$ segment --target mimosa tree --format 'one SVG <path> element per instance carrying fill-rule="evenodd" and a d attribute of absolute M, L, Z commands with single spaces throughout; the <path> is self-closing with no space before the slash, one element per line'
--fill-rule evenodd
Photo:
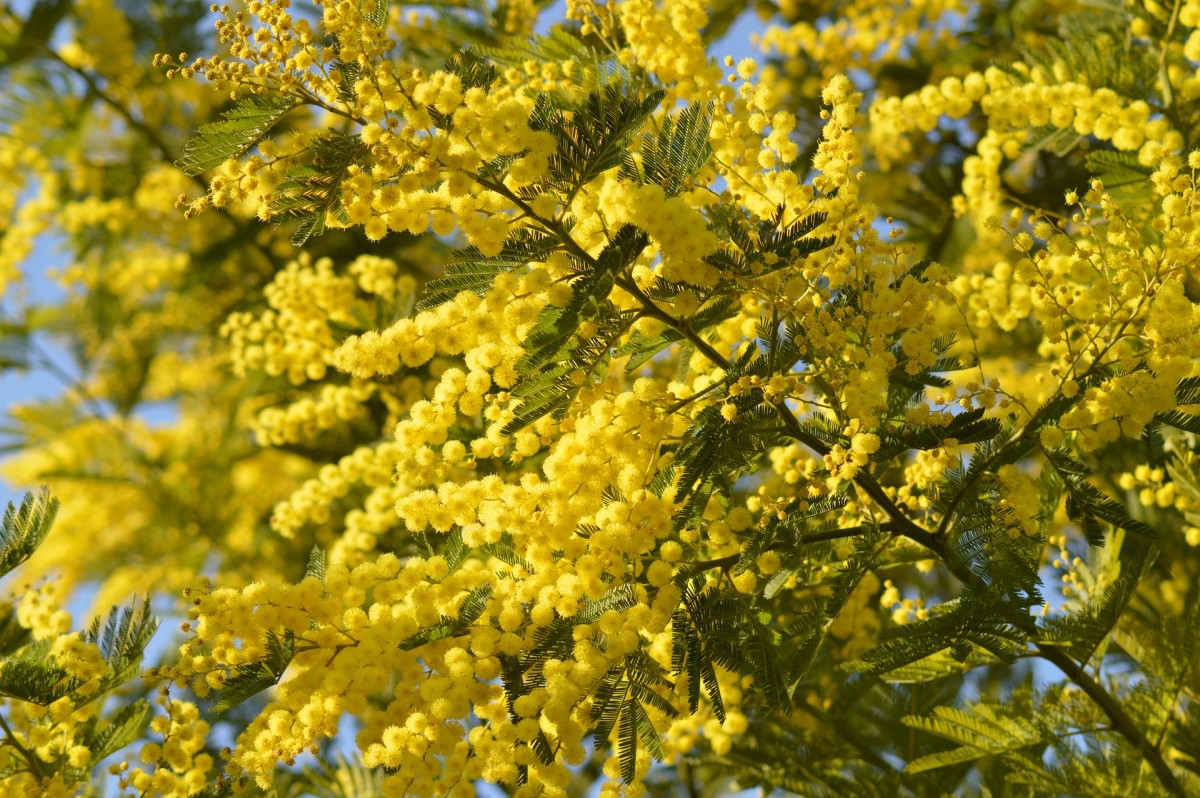
<path fill-rule="evenodd" d="M 1200 558 L 1200 417 L 1200 209 L 1200 3 L 757 3 L 654 0 L 418 4 L 363 0 L 259 0 L 209 7 L 186 0 L 45 0 L 3 10 L 0 241 L 4 365 L 61 376 L 61 397 L 8 407 L 9 481 L 52 488 L 6 516 L 0 565 L 15 572 L 0 641 L 0 780 L 16 796 L 118 790 L 121 795 L 476 795 L 486 783 L 510 795 L 715 795 L 757 785 L 804 795 L 1188 795 L 1200 792 Z M 65 249 L 60 300 L 25 291 L 46 235 Z M 762 16 L 759 57 L 726 57 L 722 37 L 744 13 Z M 66 607 L 87 595 L 105 621 L 74 623 Z M 158 631 L 145 596 L 173 630 Z"/>

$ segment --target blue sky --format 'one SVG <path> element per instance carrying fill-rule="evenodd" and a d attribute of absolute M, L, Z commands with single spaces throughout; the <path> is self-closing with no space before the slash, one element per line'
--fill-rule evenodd
<path fill-rule="evenodd" d="M 11 286 L 9 292 L 23 294 L 24 301 L 37 304 L 52 304 L 62 297 L 62 291 L 48 276 L 49 270 L 65 265 L 67 255 L 61 249 L 61 240 L 50 236 L 43 236 L 37 241 L 33 254 L 22 268 L 25 278 L 23 286 L 16 290 Z M 2 402 L 0 409 L 0 427 L 8 423 L 8 410 L 12 405 L 40 398 L 48 398 L 58 395 L 63 388 L 62 383 L 44 370 L 38 369 L 27 372 L 8 370 L 0 371 L 0 398 Z M 50 354 L 61 367 L 70 368 L 70 359 L 65 352 L 43 337 L 39 337 L 39 346 Z M 6 483 L 0 480 L 0 504 L 20 500 L 23 491 L 15 491 Z M 6 296 L 0 307 L 3 311 L 2 317 L 10 317 L 16 304 L 12 297 Z"/>

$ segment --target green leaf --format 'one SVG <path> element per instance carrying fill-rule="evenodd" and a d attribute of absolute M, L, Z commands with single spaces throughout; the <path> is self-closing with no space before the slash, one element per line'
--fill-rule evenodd
<path fill-rule="evenodd" d="M 592 707 L 592 719 L 594 723 L 594 737 L 598 744 L 606 742 L 611 738 L 613 731 L 617 729 L 617 751 L 622 778 L 625 783 L 632 783 L 636 772 L 637 744 L 639 739 L 656 761 L 665 758 L 660 738 L 644 706 L 649 705 L 671 718 L 678 714 L 671 703 L 658 691 L 669 692 L 672 684 L 663 676 L 660 666 L 643 652 L 634 652 L 607 672 L 596 690 Z"/>
<path fill-rule="evenodd" d="M 480 52 L 501 66 L 522 68 L 528 61 L 561 63 L 569 61 L 573 62 L 572 79 L 568 87 L 550 90 L 544 96 L 551 106 L 564 108 L 576 105 L 581 94 L 601 90 L 611 82 L 628 79 L 628 71 L 608 50 L 594 48 L 582 37 L 577 29 L 565 26 L 555 26 L 543 35 L 536 33 L 524 41 L 506 41 L 502 46 L 481 48 Z"/>
<path fill-rule="evenodd" d="M 874 674 L 887 673 L 947 650 L 961 663 L 971 654 L 972 645 L 979 646 L 1005 662 L 1013 663 L 1027 646 L 1034 625 L 1028 609 L 1033 599 L 1013 600 L 999 585 L 965 591 L 962 597 L 938 604 L 938 612 L 925 620 L 915 621 L 885 630 L 877 644 L 863 655 L 862 659 Z"/>
<path fill-rule="evenodd" d="M 100 681 L 99 691 L 103 692 L 129 681 L 142 659 L 144 649 L 157 628 L 157 619 L 149 612 L 149 603 L 148 599 L 134 602 L 123 608 L 113 608 L 103 625 L 98 617 L 82 635 L 82 639 L 97 646 L 107 666 L 106 672 Z M 61 698 L 73 695 L 83 682 L 69 675 L 50 654 L 50 642 L 36 641 L 25 646 L 6 660 L 0 671 L 0 694 L 41 705 L 48 705 Z M 90 696 L 86 697 L 75 696 L 76 700 L 90 700 Z"/>
<path fill-rule="evenodd" d="M 436 307 L 455 298 L 461 291 L 469 291 L 483 297 L 491 288 L 497 275 L 508 272 L 515 272 L 530 263 L 543 261 L 547 255 L 555 246 L 554 239 L 530 230 L 520 230 L 506 239 L 500 253 L 490 257 L 484 256 L 476 247 L 468 246 L 454 253 L 442 276 L 425 283 L 423 296 L 416 306 L 417 311 Z"/>
<path fill-rule="evenodd" d="M 290 241 L 295 246 L 302 246 L 311 238 L 324 232 L 328 215 L 332 214 L 343 224 L 350 223 L 341 202 L 341 187 L 348 174 L 348 170 L 358 156 L 360 143 L 358 139 L 332 131 L 326 131 L 313 141 L 308 150 L 310 163 L 297 166 L 289 170 L 284 181 L 277 186 L 269 205 L 272 221 L 295 221 L 300 222 Z"/>
<path fill-rule="evenodd" d="M 44 487 L 36 494 L 26 492 L 18 509 L 10 501 L 0 524 L 0 576 L 7 574 L 29 558 L 46 538 L 54 522 L 59 506 L 59 501 L 51 496 L 48 488 Z"/>
<path fill-rule="evenodd" d="M 229 711 L 260 692 L 276 685 L 282 677 L 294 654 L 294 635 L 290 630 L 281 637 L 273 632 L 267 632 L 265 656 L 253 662 L 238 666 L 220 690 L 220 699 L 213 707 L 213 711 L 219 714 Z"/>
<path fill-rule="evenodd" d="M 511 534 L 505 532 L 497 542 L 486 544 L 479 549 L 482 553 L 496 558 L 509 565 L 518 567 L 527 572 L 533 572 L 533 566 L 517 552 Z"/>
<path fill-rule="evenodd" d="M 462 49 L 446 62 L 445 69 L 459 77 L 464 91 L 474 88 L 488 89 L 496 80 L 498 75 L 496 68 L 485 56 L 468 47 Z"/>
<path fill-rule="evenodd" d="M 780 268 L 800 257 L 806 256 L 832 245 L 834 237 L 826 237 L 810 238 L 811 233 L 823 224 L 828 216 L 824 212 L 818 212 L 802 217 L 783 228 L 782 224 L 785 214 L 785 206 L 780 205 L 777 210 L 776 218 L 770 222 L 771 230 L 769 235 L 760 235 L 761 253 L 777 255 L 781 260 L 773 267 L 764 267 L 764 273 Z"/>
<path fill-rule="evenodd" d="M 1002 425 L 998 419 L 983 417 L 985 410 L 980 408 L 956 414 L 950 423 L 941 428 L 921 427 L 914 431 L 901 434 L 898 438 L 906 448 L 926 450 L 938 448 L 948 439 L 955 439 L 959 444 L 976 443 L 994 438 L 1001 433 Z"/>
<path fill-rule="evenodd" d="M 1188 413 L 1178 410 L 1171 410 L 1156 414 L 1155 421 L 1186 432 L 1200 435 L 1200 416 L 1192 413 Z"/>
<path fill-rule="evenodd" d="M 132 600 L 126 607 L 112 607 L 102 627 L 99 617 L 95 619 L 90 627 L 81 637 L 86 641 L 96 644 L 109 668 L 109 672 L 102 681 L 102 686 L 106 688 L 111 685 L 123 684 L 133 676 L 142 659 L 146 647 L 158 628 L 158 619 L 150 612 L 150 602 L 147 596 L 140 601 Z"/>
<path fill-rule="evenodd" d="M 326 555 L 323 549 L 318 546 L 314 546 L 310 552 L 304 576 L 305 578 L 312 577 L 323 583 L 324 583 L 326 570 Z"/>
<path fill-rule="evenodd" d="M 36 641 L 24 647 L 15 657 L 8 659 L 0 670 L 0 695 L 45 706 L 72 693 L 79 686 L 80 681 L 69 678 L 67 672 L 56 663 L 50 655 L 50 644 L 46 641 Z"/>
<path fill-rule="evenodd" d="M 1104 494 L 1087 480 L 1091 471 L 1082 463 L 1073 459 L 1061 449 L 1047 454 L 1047 458 L 1062 479 L 1068 493 L 1066 508 L 1068 517 L 1079 524 L 1081 530 L 1092 546 L 1103 546 L 1103 534 L 1097 522 L 1102 521 L 1149 539 L 1155 539 L 1159 536 L 1154 529 L 1145 523 L 1132 518 L 1124 506 Z"/>
<path fill-rule="evenodd" d="M 552 108 L 545 95 L 541 95 L 530 117 L 530 128 L 551 132 L 557 140 L 556 153 L 550 157 L 550 186 L 570 197 L 582 186 L 588 184 L 606 170 L 620 165 L 631 139 L 641 128 L 666 95 L 665 90 L 655 90 L 640 99 L 627 93 L 633 91 L 632 84 L 622 81 L 608 84 L 601 90 L 591 92 L 584 103 L 569 116 Z"/>
<path fill-rule="evenodd" d="M 617 231 L 594 262 L 581 263 L 571 282 L 572 295 L 564 307 L 546 307 L 538 318 L 524 341 L 525 354 L 516 366 L 522 378 L 512 390 L 512 396 L 520 401 L 511 420 L 503 428 L 504 434 L 512 434 L 550 413 L 560 419 L 581 388 L 591 380 L 598 379 L 606 368 L 617 342 L 636 318 L 636 312 L 618 310 L 608 298 L 618 274 L 635 260 L 648 243 L 646 233 L 627 223 Z M 586 320 L 594 329 L 585 336 L 578 333 Z"/>
<path fill-rule="evenodd" d="M 881 679 L 890 684 L 916 684 L 934 681 L 950 676 L 963 673 L 966 665 L 954 658 L 947 649 L 903 666 L 898 667 L 883 674 Z"/>
<path fill-rule="evenodd" d="M 1132 540 L 1126 540 L 1120 554 L 1119 569 L 1116 578 L 1104 591 L 1099 599 L 1090 601 L 1082 610 L 1064 614 L 1054 613 L 1040 620 L 1039 642 L 1056 646 L 1065 650 L 1080 663 L 1085 665 L 1116 626 L 1118 621 L 1135 594 L 1142 578 L 1153 561 L 1153 547 L 1148 545 L 1132 545 Z"/>
<path fill-rule="evenodd" d="M 1038 727 L 1020 718 L 1008 717 L 987 704 L 975 704 L 967 711 L 945 706 L 936 707 L 931 717 L 904 717 L 903 722 L 906 726 L 922 730 L 960 745 L 961 747 L 917 758 L 909 762 L 905 768 L 905 772 L 916 773 L 971 761 L 985 757 L 1014 752 L 1037 745 L 1042 742 L 1042 735 Z"/>
<path fill-rule="evenodd" d="M 31 631 L 19 623 L 15 608 L 10 605 L 0 615 L 0 657 L 10 657 L 31 640 Z"/>
<path fill-rule="evenodd" d="M 672 616 L 672 674 L 687 674 L 689 709 L 693 714 L 698 710 L 701 685 L 708 697 L 717 718 L 724 724 L 726 716 L 723 699 L 714 667 L 714 662 L 730 668 L 738 660 L 734 653 L 742 615 L 740 603 L 723 596 L 713 587 L 704 587 L 703 579 L 697 577 L 688 581 L 684 586 L 681 605 Z"/>
<path fill-rule="evenodd" d="M 1144 187 L 1149 191 L 1149 179 L 1153 170 L 1139 163 L 1136 153 L 1120 152 L 1113 150 L 1097 150 L 1088 153 L 1085 160 L 1087 170 L 1103 181 L 1106 190 L 1124 187 Z"/>
<path fill-rule="evenodd" d="M 140 699 L 123 706 L 110 717 L 104 727 L 92 733 L 87 740 L 82 743 L 90 749 L 92 756 L 91 760 L 93 765 L 131 743 L 140 737 L 151 715 L 151 705 L 144 699 Z"/>
<path fill-rule="evenodd" d="M 234 108 L 222 114 L 225 121 L 211 123 L 201 127 L 185 145 L 183 155 L 175 164 L 188 175 L 194 176 L 223 164 L 227 160 L 240 157 L 259 142 L 298 102 L 294 97 L 248 97 L 240 100 Z"/>
<path fill-rule="evenodd" d="M 0 321 L 0 371 L 7 369 L 27 370 L 30 366 L 30 331 L 21 326 Z"/>
<path fill-rule="evenodd" d="M 662 186 L 667 197 L 675 196 L 685 189 L 689 180 L 705 166 L 713 152 L 708 140 L 714 113 L 714 102 L 703 103 L 692 103 L 679 114 L 664 116 L 657 136 L 648 136 L 642 146 L 640 167 L 630 152 L 625 155 L 621 171 L 622 178 Z"/>
<path fill-rule="evenodd" d="M 470 626 L 485 612 L 492 593 L 492 585 L 484 585 L 469 592 L 455 617 L 443 616 L 432 626 L 408 637 L 399 643 L 399 648 L 406 651 L 413 650 L 423 645 L 455 635 Z"/>
<path fill-rule="evenodd" d="M 571 618 L 558 617 L 548 625 L 537 629 L 533 635 L 534 646 L 520 655 L 518 663 L 520 673 L 529 675 L 535 683 L 542 679 L 542 666 L 551 658 L 566 659 L 571 657 L 575 647 L 574 630 L 577 625 L 596 623 L 609 610 L 621 612 L 637 604 L 635 590 L 631 584 L 621 582 L 598 599 L 587 599 L 580 610 Z"/>
<path fill-rule="evenodd" d="M 1189 405 L 1200 404 L 1200 377 L 1190 377 L 1180 380 L 1176 388 L 1175 394 L 1177 403 L 1181 405 Z"/>
<path fill-rule="evenodd" d="M 300 773 L 281 771 L 275 774 L 275 788 L 280 798 L 301 798 L 308 795 L 317 798 L 384 798 L 383 781 L 386 774 L 381 768 L 367 768 L 360 759 L 350 759 L 339 752 L 331 760 L 318 760 L 316 766 L 306 766 Z"/>
<path fill-rule="evenodd" d="M 719 482 L 731 484 L 783 437 L 775 408 L 762 403 L 761 394 L 751 392 L 729 400 L 738 410 L 732 423 L 721 415 L 721 404 L 710 405 L 698 413 L 684 436 L 676 455 L 675 466 L 683 472 L 678 481 L 676 500 L 683 505 L 682 516 L 687 516 L 701 508 L 704 494 L 700 489 L 706 484 L 715 485 Z M 732 365 L 726 381 L 734 382 L 746 372 L 747 357 Z M 750 355 L 756 349 L 749 346 Z"/>

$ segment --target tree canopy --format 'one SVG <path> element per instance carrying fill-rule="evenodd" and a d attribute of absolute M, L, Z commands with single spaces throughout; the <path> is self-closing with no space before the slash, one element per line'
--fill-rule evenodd
<path fill-rule="evenodd" d="M 721 796 L 751 787 L 804 796 L 1183 796 L 1200 794 L 1200 125 L 1200 0 L 978 0 L 716 0 L 459 0 L 412 4 L 390 0 L 33 0 L 0 4 L 0 372 L 34 371 L 62 381 L 53 398 L 5 403 L 2 475 L 28 492 L 0 527 L 0 793 L 17 796 Z M 756 54 L 729 56 L 726 34 L 755 18 Z M 45 247 L 58 247 L 67 265 L 43 274 Z"/>

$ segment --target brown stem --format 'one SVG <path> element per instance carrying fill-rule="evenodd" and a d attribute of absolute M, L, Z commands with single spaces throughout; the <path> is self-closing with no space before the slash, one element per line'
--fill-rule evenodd
<path fill-rule="evenodd" d="M 1061 649 L 1038 643 L 1037 650 L 1038 656 L 1054 664 L 1102 710 L 1112 723 L 1112 728 L 1128 740 L 1140 753 L 1144 761 L 1153 769 L 1159 780 L 1172 795 L 1185 798 L 1187 793 L 1156 746 L 1152 744 L 1114 696 L 1088 675 L 1085 670 Z"/>
<path fill-rule="evenodd" d="M 614 283 L 638 300 L 646 314 L 660 321 L 678 332 L 715 365 L 727 371 L 730 365 L 728 359 L 723 356 L 683 319 L 676 318 L 661 308 L 628 276 L 620 276 Z M 880 486 L 869 474 L 861 472 L 853 481 L 895 522 L 897 532 L 930 550 L 944 560 L 944 548 L 939 539 L 907 518 Z M 498 180 L 476 178 L 481 185 L 499 194 L 515 204 L 541 227 L 558 238 L 572 253 L 594 267 L 599 267 L 596 259 L 580 246 L 558 221 L 543 218 L 528 204 Z M 816 437 L 805 432 L 781 399 L 772 405 L 788 429 L 789 435 L 822 456 L 830 449 Z M 954 572 L 961 579 L 968 581 L 970 576 L 959 569 Z"/>
<path fill-rule="evenodd" d="M 0 712 L 0 728 L 2 728 L 6 736 L 7 741 L 18 751 L 28 764 L 31 772 L 37 778 L 42 779 L 46 775 L 42 769 L 41 762 L 39 758 L 31 751 L 20 743 L 5 720 L 3 714 Z"/>
<path fill-rule="evenodd" d="M 791 541 L 773 543 L 765 548 L 766 551 L 775 551 L 784 548 L 788 545 L 805 545 L 814 543 L 832 541 L 860 535 L 872 530 L 888 531 L 894 528 L 894 524 L 886 523 L 877 526 L 869 525 L 859 525 L 802 535 Z M 688 571 L 690 575 L 695 575 L 705 570 L 716 568 L 726 569 L 736 564 L 743 557 L 742 552 L 715 559 L 693 563 Z"/>
<path fill-rule="evenodd" d="M 126 106 L 103 90 L 92 76 L 82 69 L 67 63 L 54 49 L 48 49 L 49 54 L 81 78 L 98 99 L 115 111 L 131 129 L 136 131 L 170 163 L 174 163 L 178 158 L 164 139 L 156 131 L 134 116 Z M 214 208 L 230 222 L 240 234 L 247 226 L 227 208 Z M 273 263 L 273 256 L 267 248 L 250 236 L 249 242 Z M 207 193 L 209 187 L 206 181 L 199 175 L 190 175 L 191 180 Z"/>

